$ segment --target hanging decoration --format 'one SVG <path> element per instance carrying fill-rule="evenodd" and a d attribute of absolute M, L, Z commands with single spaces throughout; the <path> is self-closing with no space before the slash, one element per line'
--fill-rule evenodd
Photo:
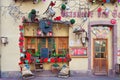
<path fill-rule="evenodd" d="M 109 13 L 109 9 L 107 8 L 103 11 L 103 15 L 106 17 L 108 17 Z"/>
<path fill-rule="evenodd" d="M 106 37 L 109 33 L 110 32 L 112 27 L 108 26 L 103 26 L 105 25 L 101 26 L 93 26 L 92 29 L 91 29 L 93 34 L 98 38 L 106 38 Z"/>
<path fill-rule="evenodd" d="M 51 1 L 47 9 L 43 14 L 46 14 L 48 16 L 46 17 L 50 19 L 55 16 L 55 12 L 52 8 L 54 5 L 55 7 L 56 1 L 55 2 Z"/>
<path fill-rule="evenodd" d="M 61 7 L 62 10 L 65 10 L 66 9 L 66 5 L 64 4 L 62 4 Z"/>
<path fill-rule="evenodd" d="M 72 24 L 76 23 L 75 22 L 75 19 L 71 19 L 70 22 Z"/>
<path fill-rule="evenodd" d="M 111 24 L 116 24 L 116 19 L 111 19 L 110 23 L 111 21 Z"/>
<path fill-rule="evenodd" d="M 52 20 L 46 19 L 41 19 L 39 23 L 39 29 L 44 33 L 42 34 L 47 35 L 47 33 L 52 32 L 52 28 L 53 24 Z"/>
<path fill-rule="evenodd" d="M 20 53 L 22 53 L 24 48 L 23 44 L 24 40 L 23 33 L 23 26 L 21 25 L 19 25 L 20 35 L 19 39 L 19 43 Z"/>
<path fill-rule="evenodd" d="M 100 6 L 97 10 L 98 14 L 98 18 L 99 17 L 101 16 L 102 8 Z"/>
<path fill-rule="evenodd" d="M 78 38 L 80 38 L 82 45 L 85 46 L 86 45 L 86 41 L 88 41 L 87 32 L 84 30 L 86 29 L 84 29 L 80 26 L 78 26 L 78 27 L 74 29 L 73 33 L 75 33 L 75 37 L 77 34 Z"/>

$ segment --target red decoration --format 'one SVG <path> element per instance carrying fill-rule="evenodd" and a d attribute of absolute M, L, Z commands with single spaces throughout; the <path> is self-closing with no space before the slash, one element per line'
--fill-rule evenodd
<path fill-rule="evenodd" d="M 42 61 L 47 62 L 48 62 L 48 58 L 46 58 Z"/>
<path fill-rule="evenodd" d="M 23 36 L 23 34 L 24 33 L 20 32 L 20 36 Z"/>
<path fill-rule="evenodd" d="M 49 36 L 52 36 L 54 34 L 51 32 L 49 32 Z"/>
<path fill-rule="evenodd" d="M 24 52 L 23 51 L 23 49 L 20 49 L 20 53 Z"/>
<path fill-rule="evenodd" d="M 21 62 L 20 60 L 19 65 L 23 64 L 22 60 Z"/>
<path fill-rule="evenodd" d="M 112 26 L 109 26 L 110 32 L 112 30 Z"/>
<path fill-rule="evenodd" d="M 67 59 L 65 58 L 64 57 L 63 62 L 67 62 Z"/>
<path fill-rule="evenodd" d="M 99 12 L 103 11 L 102 10 L 102 8 L 100 7 L 96 10 Z"/>
<path fill-rule="evenodd" d="M 51 1 L 50 5 L 51 7 L 55 6 L 55 4 L 56 2 Z"/>
<path fill-rule="evenodd" d="M 21 35 L 19 38 L 19 41 L 23 41 L 24 39 Z"/>
<path fill-rule="evenodd" d="M 54 60 L 56 59 L 52 58 L 51 57 L 50 62 L 54 62 L 53 63 L 56 61 Z"/>
<path fill-rule="evenodd" d="M 19 25 L 19 30 L 23 30 L 23 26 L 21 25 Z"/>
<path fill-rule="evenodd" d="M 23 46 L 23 42 L 19 42 L 19 46 Z"/>
<path fill-rule="evenodd" d="M 58 62 L 62 62 L 62 58 L 58 58 L 57 60 Z"/>
<path fill-rule="evenodd" d="M 40 63 L 43 63 L 43 59 L 40 59 Z"/>
<path fill-rule="evenodd" d="M 59 16 L 57 17 L 53 19 L 59 21 L 61 20 L 61 16 Z"/>
<path fill-rule="evenodd" d="M 116 24 L 116 20 L 115 19 L 111 19 L 110 23 L 111 21 L 111 24 Z"/>
<path fill-rule="evenodd" d="M 29 63 L 31 63 L 31 54 L 28 52 L 26 52 L 26 56 L 25 60 L 28 60 Z"/>
<path fill-rule="evenodd" d="M 107 0 L 103 0 L 104 4 L 106 1 Z"/>
<path fill-rule="evenodd" d="M 38 36 L 39 34 L 40 36 L 41 32 L 38 28 L 37 33 Z"/>

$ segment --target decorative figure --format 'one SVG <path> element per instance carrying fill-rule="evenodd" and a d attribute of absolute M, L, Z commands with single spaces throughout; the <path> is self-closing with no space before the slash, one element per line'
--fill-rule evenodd
<path fill-rule="evenodd" d="M 51 19 L 55 14 L 55 11 L 52 9 L 53 5 L 54 7 L 56 2 L 51 1 L 47 9 L 43 14 L 47 14 L 49 16 L 47 17 Z"/>
<path fill-rule="evenodd" d="M 31 22 L 35 22 L 36 14 L 36 10 L 34 9 L 32 9 L 28 16 L 28 18 L 29 18 Z"/>

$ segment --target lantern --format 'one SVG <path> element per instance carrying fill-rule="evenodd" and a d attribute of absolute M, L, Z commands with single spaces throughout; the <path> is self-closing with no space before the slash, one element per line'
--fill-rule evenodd
<path fill-rule="evenodd" d="M 1 43 L 4 44 L 4 47 L 7 43 L 8 45 L 8 38 L 6 37 L 1 37 Z"/>

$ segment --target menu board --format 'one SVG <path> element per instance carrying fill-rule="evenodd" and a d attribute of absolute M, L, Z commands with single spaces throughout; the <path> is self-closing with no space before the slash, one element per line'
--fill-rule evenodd
<path fill-rule="evenodd" d="M 70 51 L 71 56 L 87 56 L 87 48 L 74 47 L 72 47 L 71 46 Z"/>

